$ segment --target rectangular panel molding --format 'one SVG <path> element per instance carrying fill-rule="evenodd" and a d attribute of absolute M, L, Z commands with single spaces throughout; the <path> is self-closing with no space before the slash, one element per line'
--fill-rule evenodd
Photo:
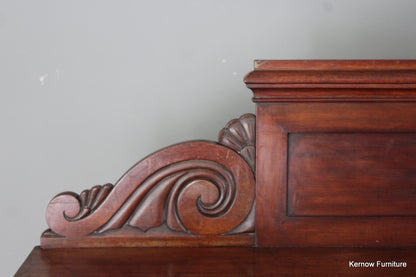
<path fill-rule="evenodd" d="M 303 134 L 289 134 L 288 165 L 288 216 L 416 216 L 416 133 L 325 133 Z"/>

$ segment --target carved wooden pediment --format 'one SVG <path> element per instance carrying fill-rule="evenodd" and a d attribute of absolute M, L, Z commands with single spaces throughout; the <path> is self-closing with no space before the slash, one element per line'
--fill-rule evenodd
<path fill-rule="evenodd" d="M 229 122 L 219 135 L 219 142 L 201 141 L 190 141 L 171 146 L 152 154 L 139 162 L 126 172 L 115 185 L 108 184 L 91 188 L 80 193 L 66 192 L 59 194 L 50 201 L 47 210 L 47 222 L 50 228 L 41 236 L 42 247 L 80 247 L 103 246 L 146 246 L 217 245 L 249 245 L 253 243 L 255 190 L 255 115 L 247 114 Z"/>

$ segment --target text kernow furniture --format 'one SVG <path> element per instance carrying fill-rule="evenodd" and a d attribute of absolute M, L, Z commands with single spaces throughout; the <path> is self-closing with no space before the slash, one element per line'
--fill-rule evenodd
<path fill-rule="evenodd" d="M 416 60 L 375 60 L 277 61 L 255 61 L 255 70 L 246 76 L 245 82 L 253 92 L 257 110 L 256 115 L 247 114 L 231 121 L 220 132 L 218 142 L 194 141 L 174 145 L 152 154 L 135 165 L 114 185 L 108 184 L 93 187 L 78 194 L 70 192 L 61 193 L 51 200 L 46 212 L 49 229 L 42 234 L 40 247 L 35 247 L 15 276 L 271 276 L 284 275 L 397 276 L 415 276 L 416 270 L 416 229 Z"/>

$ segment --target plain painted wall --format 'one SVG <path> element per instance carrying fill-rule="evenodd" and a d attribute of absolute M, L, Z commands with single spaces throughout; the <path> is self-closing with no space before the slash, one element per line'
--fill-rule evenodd
<path fill-rule="evenodd" d="M 218 132 L 229 120 L 247 112 L 255 112 L 250 92 L 243 83 L 243 76 L 252 69 L 253 59 L 405 59 L 416 58 L 416 1 L 358 0 L 251 1 L 235 0 L 116 1 L 2 0 L 0 4 L 0 120 L 1 126 L 0 161 L 2 188 L 0 204 L 1 233 L 0 276 L 10 276 L 17 270 L 47 227 L 44 215 L 47 204 L 56 193 L 69 190 L 78 193 L 97 184 L 113 183 L 134 163 L 155 150 L 177 142 L 199 138 L 215 140 Z"/>

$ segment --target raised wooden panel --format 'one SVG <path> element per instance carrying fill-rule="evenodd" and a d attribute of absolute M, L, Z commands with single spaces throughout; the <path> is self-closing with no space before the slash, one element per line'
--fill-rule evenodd
<path fill-rule="evenodd" d="M 261 103 L 257 105 L 257 167 L 256 176 L 257 182 L 256 233 L 258 246 L 393 246 L 416 245 L 416 218 L 412 210 L 415 206 L 413 202 L 412 170 L 415 166 L 411 151 L 415 152 L 416 116 L 416 105 L 412 103 L 351 102 L 347 103 Z M 353 158 L 349 168 L 354 168 L 361 158 L 366 159 L 373 171 L 373 181 L 380 179 L 383 175 L 376 176 L 377 166 L 384 176 L 385 182 L 380 186 L 362 181 L 361 185 L 369 189 L 366 197 L 353 197 L 358 188 L 350 190 L 348 178 L 352 174 L 348 174 L 348 160 Z M 389 138 L 396 141 L 389 150 L 397 153 L 385 164 L 377 159 L 383 155 L 378 150 L 388 148 Z M 295 172 L 303 178 L 297 185 L 296 192 L 301 193 L 304 202 L 293 200 L 294 187 L 293 179 Z M 338 187 L 329 188 L 326 178 L 332 174 L 332 178 L 338 178 Z M 397 191 L 388 190 L 388 178 L 393 179 L 393 185 L 399 186 Z M 316 186 L 304 189 L 309 183 L 303 181 L 310 176 Z M 324 161 L 327 153 L 331 154 L 336 163 Z M 349 142 L 352 149 L 356 147 L 356 151 L 348 151 L 345 142 Z M 345 190 L 341 195 L 333 196 L 337 189 Z M 367 149 L 367 154 L 362 153 L 367 145 L 371 145 L 372 150 Z M 291 161 L 294 152 L 299 154 L 295 161 Z M 361 172 L 362 176 L 371 175 L 371 171 Z M 380 196 L 371 194 L 377 190 Z M 341 206 L 348 202 L 348 207 Z M 310 167 L 305 173 L 301 171 Z M 292 148 L 298 144 L 298 149 Z M 334 172 L 330 172 L 330 165 Z M 326 184 L 319 183 L 325 180 Z"/>
<path fill-rule="evenodd" d="M 416 216 L 416 133 L 316 133 L 314 134 L 289 134 L 288 169 L 288 216 Z"/>

